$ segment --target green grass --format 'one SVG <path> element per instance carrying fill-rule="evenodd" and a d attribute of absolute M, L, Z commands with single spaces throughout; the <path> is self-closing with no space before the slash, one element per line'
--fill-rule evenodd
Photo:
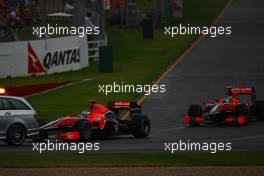
<path fill-rule="evenodd" d="M 131 28 L 109 27 L 108 32 L 109 40 L 110 44 L 113 48 L 114 68 L 114 73 L 98 73 L 98 63 L 92 63 L 90 67 L 78 71 L 63 73 L 47 76 L 20 78 L 12 78 L 0 80 L 0 86 L 12 86 L 63 81 L 67 80 L 72 81 L 78 81 L 84 79 L 91 78 L 92 80 L 84 83 L 65 88 L 45 94 L 35 96 L 28 98 L 31 104 L 35 107 L 41 118 L 46 119 L 53 119 L 58 116 L 70 114 L 76 114 L 87 108 L 88 103 L 87 100 L 92 99 L 96 99 L 104 103 L 110 100 L 131 100 L 136 98 L 140 95 L 136 93 L 122 94 L 123 93 L 106 95 L 98 93 L 98 84 L 113 84 L 114 81 L 118 83 L 123 82 L 127 84 L 147 84 L 158 78 L 165 68 L 173 62 L 196 40 L 198 36 L 179 36 L 172 39 L 165 36 L 162 30 L 156 30 L 154 40 L 143 40 L 140 28 Z M 199 3 L 195 0 L 188 0 L 185 5 L 185 17 L 181 20 L 174 20 L 172 23 L 178 22 L 194 24 L 207 25 L 211 23 L 225 5 L 228 0 L 200 0 Z"/>
<path fill-rule="evenodd" d="M 0 160 L 5 162 L 1 162 L 0 167 L 67 167 L 65 166 L 74 167 L 86 167 L 105 166 L 103 167 L 112 166 L 178 166 L 264 166 L 264 152 L 231 152 L 229 153 L 218 153 L 214 154 L 204 153 L 182 153 L 170 155 L 171 154 L 103 154 L 60 154 L 56 153 L 50 154 L 16 154 L 18 155 L 2 154 L 0 156 Z"/>

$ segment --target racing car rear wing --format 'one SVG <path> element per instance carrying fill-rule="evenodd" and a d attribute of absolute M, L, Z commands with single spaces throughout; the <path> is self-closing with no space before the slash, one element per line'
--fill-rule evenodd
<path fill-rule="evenodd" d="M 114 101 L 112 102 L 108 102 L 108 107 L 109 109 L 117 114 L 119 114 L 119 110 L 128 110 L 131 112 L 129 113 L 136 114 L 140 114 L 142 110 L 141 105 L 138 105 L 137 102 L 131 101 L 133 102 L 121 101 Z"/>
<path fill-rule="evenodd" d="M 256 92 L 254 87 L 236 87 L 228 86 L 230 87 L 226 87 L 228 91 L 228 95 L 236 98 L 239 95 L 251 95 L 252 101 L 256 100 Z"/>

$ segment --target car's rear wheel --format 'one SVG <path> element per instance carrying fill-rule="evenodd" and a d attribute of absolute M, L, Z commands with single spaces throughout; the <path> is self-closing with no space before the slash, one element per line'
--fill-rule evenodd
<path fill-rule="evenodd" d="M 6 139 L 6 143 L 9 145 L 19 145 L 23 144 L 24 141 L 26 137 L 26 131 L 24 127 L 25 126 L 23 126 L 19 124 L 15 124 L 11 126 L 8 130 Z"/>
<path fill-rule="evenodd" d="M 236 106 L 235 111 L 236 119 L 238 127 L 239 126 L 243 126 L 247 125 L 248 121 L 248 113 L 249 115 L 248 111 L 247 106 L 243 104 L 240 104 Z"/>
<path fill-rule="evenodd" d="M 147 116 L 137 115 L 133 117 L 131 127 L 132 135 L 133 133 L 134 137 L 139 138 L 145 138 L 149 136 L 151 129 L 150 121 L 148 117 Z"/>
<path fill-rule="evenodd" d="M 91 131 L 91 126 L 87 120 L 80 120 L 78 121 L 77 121 L 74 127 L 74 131 L 75 130 L 80 132 L 80 140 L 82 141 L 86 141 L 90 139 L 91 139 L 92 129 Z"/>

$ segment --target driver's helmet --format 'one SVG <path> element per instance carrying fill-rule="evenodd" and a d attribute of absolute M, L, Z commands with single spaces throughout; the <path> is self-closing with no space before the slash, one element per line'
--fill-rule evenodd
<path fill-rule="evenodd" d="M 90 112 L 88 111 L 82 111 L 81 114 L 81 116 L 86 117 L 90 115 Z"/>
<path fill-rule="evenodd" d="M 231 103 L 232 101 L 232 96 L 229 96 L 224 99 L 224 103 Z"/>

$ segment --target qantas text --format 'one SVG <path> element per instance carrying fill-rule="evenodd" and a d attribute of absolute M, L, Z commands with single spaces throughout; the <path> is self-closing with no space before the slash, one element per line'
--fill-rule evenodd
<path fill-rule="evenodd" d="M 69 49 L 58 51 L 52 52 L 48 52 L 45 56 L 43 62 L 43 64 L 46 69 L 51 69 L 49 68 L 60 66 L 73 64 L 80 63 L 80 50 L 79 48 L 75 48 L 73 49 Z"/>

